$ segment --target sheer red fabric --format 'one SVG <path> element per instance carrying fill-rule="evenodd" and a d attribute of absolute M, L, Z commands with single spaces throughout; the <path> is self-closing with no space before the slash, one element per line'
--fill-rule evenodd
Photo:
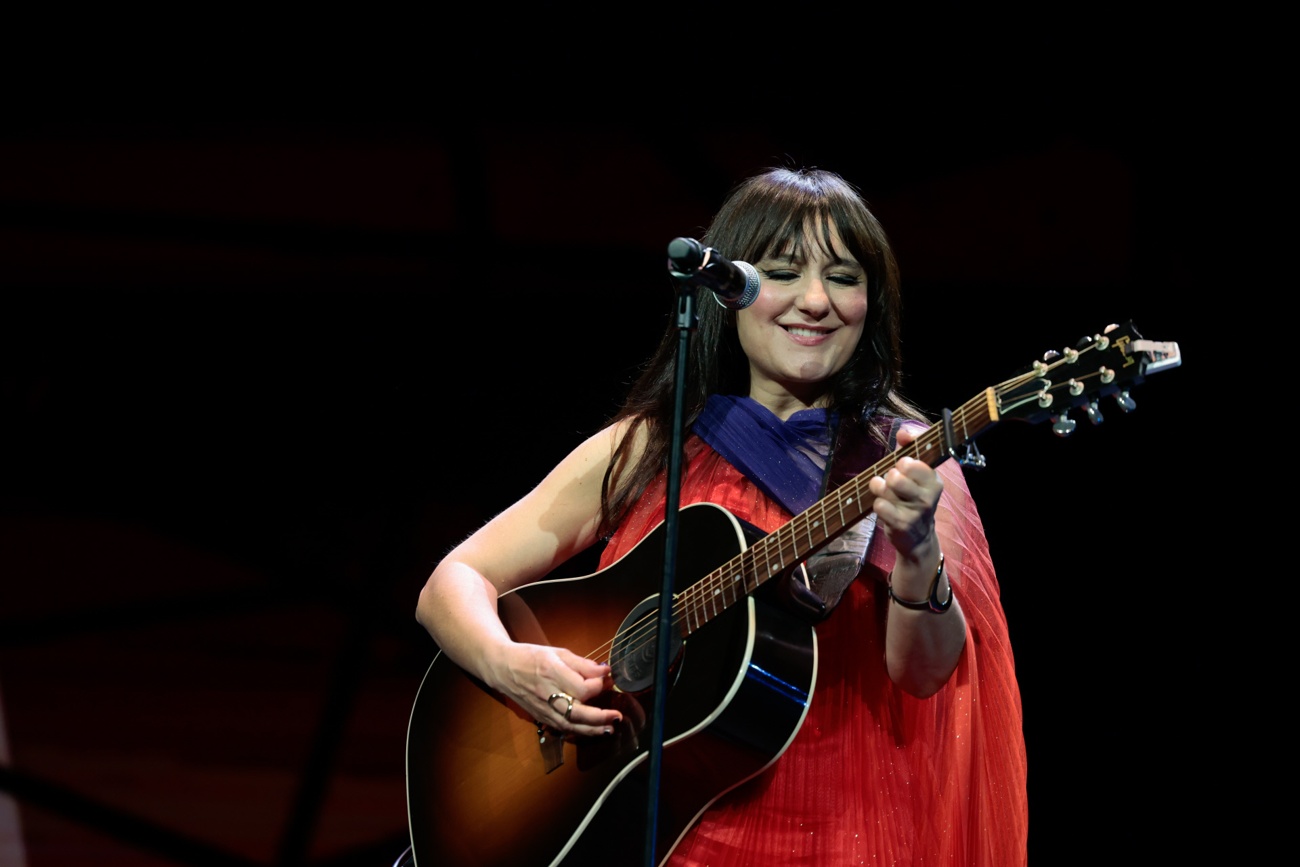
<path fill-rule="evenodd" d="M 929 699 L 916 699 L 894 686 L 885 671 L 882 637 L 888 601 L 883 582 L 895 555 L 883 533 L 874 536 L 867 566 L 828 619 L 817 626 L 818 672 L 807 717 L 788 749 L 765 772 L 716 800 L 672 850 L 669 867 L 829 867 L 833 865 L 934 865 L 938 867 L 1022 867 L 1027 861 L 1026 758 L 1019 691 L 998 584 L 979 516 L 958 464 L 950 460 L 938 468 L 946 486 L 936 515 L 951 582 L 967 623 L 967 643 L 948 685 Z M 768 533 L 793 517 L 699 439 L 689 438 L 679 505 L 711 501 Z M 621 558 L 664 519 L 666 489 L 662 477 L 651 486 L 602 551 L 601 569 Z"/>

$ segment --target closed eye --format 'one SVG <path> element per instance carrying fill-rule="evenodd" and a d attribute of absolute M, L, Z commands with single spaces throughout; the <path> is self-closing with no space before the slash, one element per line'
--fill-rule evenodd
<path fill-rule="evenodd" d="M 843 286 L 855 286 L 859 285 L 863 282 L 863 278 L 859 275 L 845 274 L 836 274 L 829 277 L 830 282 Z"/>
<path fill-rule="evenodd" d="M 788 283 L 797 281 L 800 277 L 800 272 L 787 269 L 772 269 L 762 271 L 763 276 L 772 281 L 780 283 Z M 854 287 L 862 284 L 864 276 L 854 274 L 832 274 L 827 277 L 827 282 L 844 287 Z"/>

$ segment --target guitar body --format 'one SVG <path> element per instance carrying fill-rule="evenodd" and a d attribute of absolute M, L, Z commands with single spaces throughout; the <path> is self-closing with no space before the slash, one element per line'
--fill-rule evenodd
<path fill-rule="evenodd" d="M 636 864 L 644 860 L 659 591 L 662 585 L 666 528 L 662 524 L 619 561 L 589 576 L 537 582 L 501 596 L 498 611 L 515 640 L 565 647 L 577 653 L 612 661 L 616 687 L 595 702 L 621 709 L 624 719 L 611 736 L 562 740 L 549 728 L 540 733 L 533 716 L 438 654 L 423 679 L 409 720 L 406 763 L 409 828 L 417 867 L 549 867 L 562 864 Z M 674 649 L 663 720 L 663 749 L 658 791 L 655 855 L 662 862 L 706 807 L 730 789 L 758 774 L 785 751 L 805 718 L 816 674 L 816 639 L 813 627 L 761 596 L 749 595 L 688 635 Z M 677 591 L 746 550 L 742 524 L 724 508 L 703 502 L 680 510 Z M 651 639 L 620 646 L 630 632 Z"/>

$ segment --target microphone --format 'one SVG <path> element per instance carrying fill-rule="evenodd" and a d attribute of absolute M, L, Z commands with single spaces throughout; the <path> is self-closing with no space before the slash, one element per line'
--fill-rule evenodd
<path fill-rule="evenodd" d="M 760 278 L 756 268 L 747 262 L 729 260 L 713 248 L 704 246 L 694 238 L 678 237 L 668 244 L 668 267 L 673 276 L 694 285 L 701 285 L 711 290 L 719 304 L 731 310 L 739 310 L 749 306 L 757 299 L 760 289 Z"/>

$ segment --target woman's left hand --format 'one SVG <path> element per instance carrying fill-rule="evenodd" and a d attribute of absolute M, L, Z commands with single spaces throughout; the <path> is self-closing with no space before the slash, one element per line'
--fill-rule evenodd
<path fill-rule="evenodd" d="M 912 560 L 919 559 L 929 552 L 929 547 L 938 543 L 935 533 L 935 510 L 943 490 L 943 481 L 932 466 L 919 459 L 904 456 L 897 459 L 895 466 L 882 475 L 870 479 L 868 486 L 875 499 L 873 507 L 878 523 L 900 555 Z M 911 444 L 920 433 L 913 428 L 905 426 L 898 431 L 897 439 L 899 449 Z"/>

